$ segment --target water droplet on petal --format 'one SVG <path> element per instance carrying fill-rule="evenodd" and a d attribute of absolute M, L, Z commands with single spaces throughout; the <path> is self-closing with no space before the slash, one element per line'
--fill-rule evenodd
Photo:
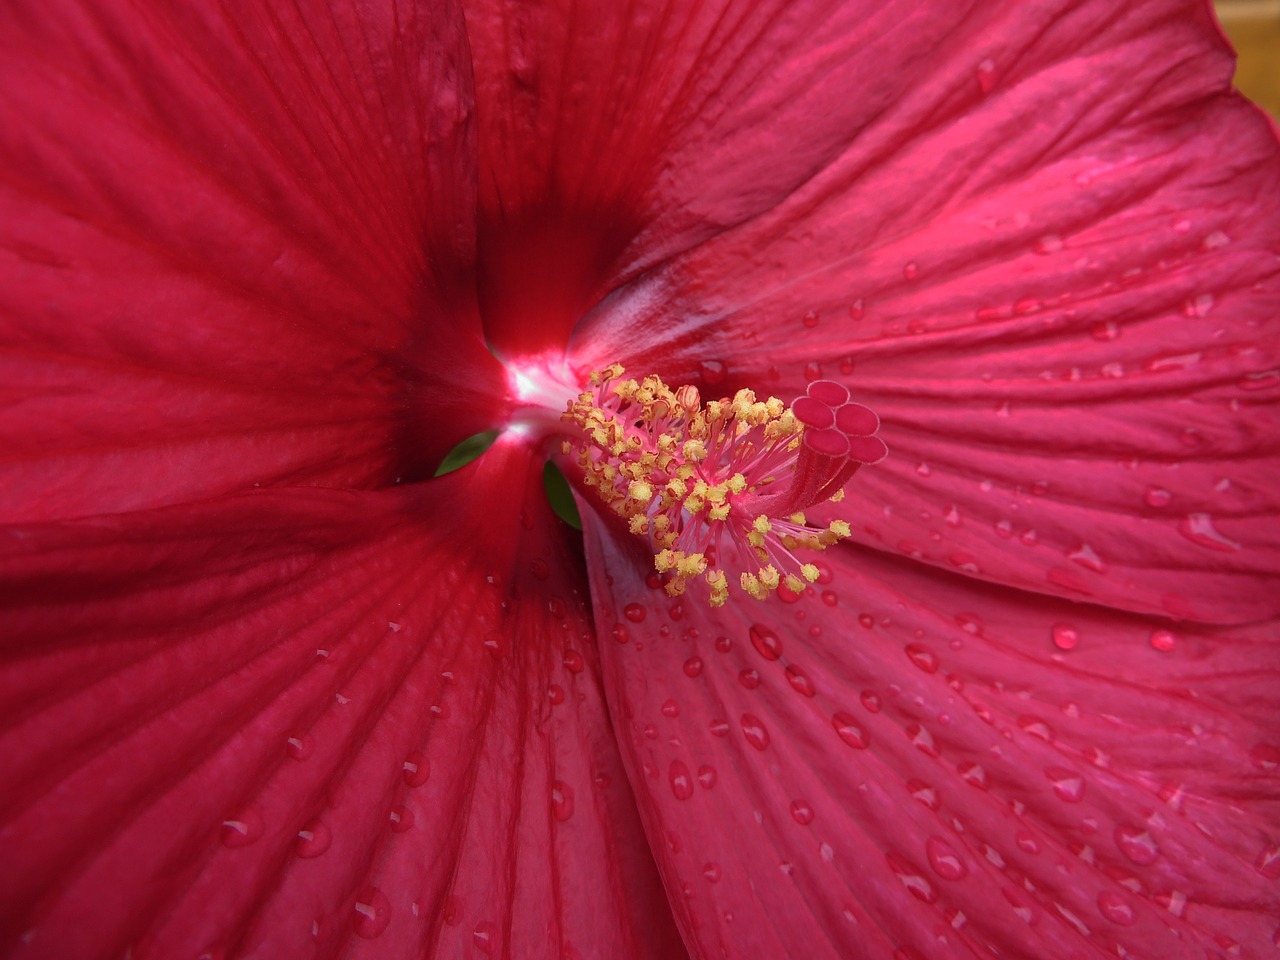
<path fill-rule="evenodd" d="M 1085 780 L 1081 775 L 1070 769 L 1055 766 L 1045 769 L 1045 775 L 1051 782 L 1054 794 L 1062 801 L 1070 803 L 1078 803 L 1083 799 L 1085 791 Z"/>
<path fill-rule="evenodd" d="M 935 759 L 939 757 L 939 753 L 932 735 L 928 730 L 918 723 L 913 723 L 904 728 L 904 732 L 915 747 L 927 755 Z"/>
<path fill-rule="evenodd" d="M 424 754 L 418 751 L 414 751 L 408 755 L 402 766 L 402 777 L 405 784 L 411 788 L 420 786 L 428 780 L 430 773 L 430 761 Z"/>
<path fill-rule="evenodd" d="M 1179 531 L 1190 541 L 1202 547 L 1224 552 L 1233 552 L 1241 549 L 1241 544 L 1225 536 L 1215 528 L 1212 517 L 1204 513 L 1191 513 L 1179 524 Z"/>
<path fill-rule="evenodd" d="M 1155 840 L 1146 829 L 1130 825 L 1121 825 L 1115 829 L 1115 841 L 1122 853 L 1131 861 L 1140 865 L 1150 865 L 1158 859 L 1160 852 Z"/>
<path fill-rule="evenodd" d="M 1131 903 L 1122 895 L 1113 891 L 1102 891 L 1097 898 L 1097 904 L 1101 915 L 1109 921 L 1121 926 L 1132 926 L 1136 920 L 1136 915 Z"/>
<path fill-rule="evenodd" d="M 493 923 L 486 921 L 480 921 L 473 930 L 472 941 L 479 952 L 491 956 L 497 948 L 498 934 L 497 928 Z"/>
<path fill-rule="evenodd" d="M 724 363 L 714 360 L 708 360 L 699 362 L 699 370 L 701 378 L 707 385 L 715 386 L 721 383 L 727 378 L 727 369 Z"/>
<path fill-rule="evenodd" d="M 1166 629 L 1159 629 L 1152 631 L 1150 637 L 1150 643 L 1153 648 L 1164 653 L 1170 651 L 1174 648 L 1176 641 L 1175 635 L 1170 631 Z"/>
<path fill-rule="evenodd" d="M 866 732 L 855 720 L 851 715 L 843 712 L 836 712 L 832 718 L 832 724 L 840 739 L 847 745 L 856 749 L 866 749 L 870 743 Z"/>
<path fill-rule="evenodd" d="M 790 805 L 790 812 L 794 820 L 802 826 L 806 826 L 812 823 L 814 819 L 814 813 L 811 807 L 806 803 L 799 800 L 794 800 Z"/>
<path fill-rule="evenodd" d="M 697 775 L 698 784 L 705 789 L 711 789 L 716 785 L 718 778 L 718 774 L 714 767 L 707 765 L 703 765 L 698 768 Z"/>
<path fill-rule="evenodd" d="M 938 670 L 939 662 L 936 655 L 922 644 L 908 644 L 905 648 L 906 654 L 915 666 L 926 673 L 933 674 Z"/>
<path fill-rule="evenodd" d="M 713 862 L 709 862 L 704 865 L 703 870 L 704 877 L 711 883 L 718 882 L 721 876 L 721 871 L 719 865 Z"/>
<path fill-rule="evenodd" d="M 812 682 L 808 676 L 796 666 L 790 664 L 785 671 L 787 679 L 792 689 L 804 696 L 811 698 L 815 696 L 816 692 Z"/>
<path fill-rule="evenodd" d="M 969 871 L 968 866 L 959 854 L 942 838 L 934 836 L 929 838 L 926 844 L 926 855 L 932 869 L 942 878 L 948 880 L 958 880 L 968 875 Z"/>
<path fill-rule="evenodd" d="M 222 826 L 221 838 L 223 845 L 229 848 L 239 848 L 251 844 L 261 837 L 264 831 L 264 825 L 261 815 L 255 810 L 245 810 L 223 821 Z"/>
<path fill-rule="evenodd" d="M 1280 879 L 1280 844 L 1273 843 L 1260 850 L 1254 861 L 1254 866 L 1258 873 L 1267 878 L 1273 880 Z"/>
<path fill-rule="evenodd" d="M 315 743 L 314 738 L 309 735 L 304 735 L 300 737 L 290 737 L 287 739 L 286 746 L 287 751 L 292 758 L 296 760 L 305 760 L 313 753 Z"/>
<path fill-rule="evenodd" d="M 772 661 L 778 660 L 782 654 L 782 644 L 774 632 L 762 624 L 753 624 L 749 629 L 749 634 L 752 644 L 760 655 L 766 659 Z"/>
<path fill-rule="evenodd" d="M 887 853 L 886 859 L 890 868 L 907 890 L 915 897 L 923 902 L 930 904 L 934 903 L 937 898 L 936 892 L 930 882 L 912 866 L 899 856 L 893 853 Z"/>
<path fill-rule="evenodd" d="M 912 779 L 906 782 L 906 787 L 911 796 L 931 810 L 936 811 L 940 808 L 940 800 L 936 788 L 920 779 Z"/>
<path fill-rule="evenodd" d="M 305 859 L 316 858 L 328 850 L 332 842 L 332 833 L 329 827 L 319 820 L 312 820 L 303 829 L 298 832 L 294 848 L 297 855 Z"/>
<path fill-rule="evenodd" d="M 983 94 L 989 94 L 994 88 L 996 84 L 996 64 L 991 58 L 984 58 L 977 65 L 975 75 L 980 89 Z"/>
<path fill-rule="evenodd" d="M 354 906 L 355 917 L 354 930 L 357 935 L 366 939 L 376 938 L 385 931 L 391 920 L 391 909 L 389 901 L 381 891 L 374 887 L 365 887 L 357 896 Z"/>
<path fill-rule="evenodd" d="M 644 607 L 637 603 L 629 603 L 624 608 L 624 616 L 630 621 L 634 623 L 639 623 L 644 621 L 646 617 L 646 612 Z"/>
<path fill-rule="evenodd" d="M 573 816 L 575 808 L 575 795 L 572 787 L 560 780 L 555 780 L 552 785 L 551 793 L 552 807 L 553 814 L 556 820 L 563 822 L 568 820 Z"/>
<path fill-rule="evenodd" d="M 676 798 L 683 801 L 691 798 L 694 792 L 692 776 L 690 771 L 686 764 L 679 760 L 673 760 L 669 767 L 669 782 L 673 793 Z"/>
<path fill-rule="evenodd" d="M 740 721 L 746 741 L 758 750 L 763 751 L 769 746 L 770 738 L 767 730 L 759 718 L 749 713 L 742 715 Z"/>
<path fill-rule="evenodd" d="M 1061 251 L 1064 247 L 1064 242 L 1060 235 L 1050 233 L 1044 235 L 1035 241 L 1034 246 L 1035 252 L 1042 255 L 1050 255 Z"/>
<path fill-rule="evenodd" d="M 1075 628 L 1066 624 L 1055 624 L 1051 630 L 1052 641 L 1060 650 L 1072 650 L 1079 644 L 1079 635 Z"/>

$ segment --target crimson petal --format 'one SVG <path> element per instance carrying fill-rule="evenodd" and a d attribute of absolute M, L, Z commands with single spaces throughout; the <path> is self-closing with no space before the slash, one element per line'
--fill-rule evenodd
<path fill-rule="evenodd" d="M 617 542 L 587 513 L 586 533 L 599 633 L 616 637 L 602 652 L 608 694 L 646 825 L 686 938 L 699 956 L 741 955 L 814 958 L 1153 955 L 1189 959 L 1236 948 L 1245 955 L 1271 950 L 1280 873 L 1277 794 L 1280 753 L 1280 651 L 1274 623 L 1229 631 L 1186 626 L 972 583 L 957 575 L 853 547 L 833 549 L 811 594 L 711 609 L 694 596 L 672 599 L 648 579 L 628 540 Z"/>
<path fill-rule="evenodd" d="M 1 730 L 0 919 L 7 956 L 356 956 L 501 956 L 548 944 L 565 956 L 670 957 L 681 951 L 606 720 L 577 547 L 544 502 L 538 465 L 523 449 L 500 445 L 474 466 L 429 484 L 380 493 L 287 490 L 110 518 L 0 529 L 0 694 L 7 706 Z"/>
<path fill-rule="evenodd" d="M 483 428 L 504 381 L 483 344 L 470 288 L 474 250 L 474 133 L 468 121 L 472 97 L 461 16 L 451 3 L 417 11 L 357 3 L 193 4 L 16 0 L 0 16 L 0 303 L 0 480 L 6 491 L 0 520 L 27 520 L 134 509 L 282 482 L 368 487 L 425 474 L 460 439 Z"/>

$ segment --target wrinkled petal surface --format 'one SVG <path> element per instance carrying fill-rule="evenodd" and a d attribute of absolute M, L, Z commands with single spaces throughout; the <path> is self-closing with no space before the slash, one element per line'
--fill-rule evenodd
<path fill-rule="evenodd" d="M 881 417 L 891 458 L 853 483 L 847 508 L 857 539 L 934 565 L 1037 591 L 1207 622 L 1240 622 L 1277 614 L 1274 580 L 1280 570 L 1280 505 L 1277 500 L 1280 279 L 1280 166 L 1274 129 L 1260 113 L 1228 91 L 1232 62 L 1201 1 L 1173 0 L 1118 9 L 1110 2 L 1044 2 L 1004 5 L 926 4 L 937 33 L 911 43 L 929 55 L 904 68 L 868 45 L 848 55 L 859 71 L 893 88 L 887 98 L 849 98 L 847 83 L 810 74 L 830 109 L 809 117 L 819 132 L 837 123 L 843 139 L 823 169 L 768 210 L 668 262 L 601 307 L 578 332 L 573 362 L 589 370 L 611 361 L 719 393 L 746 386 L 790 399 L 819 376 L 840 378 Z M 738 168 L 725 164 L 716 190 L 730 190 Z M 761 122 L 741 135 L 765 138 L 775 127 Z M 839 112 L 850 99 L 863 105 L 857 118 Z"/>
<path fill-rule="evenodd" d="M 279 483 L 370 487 L 423 475 L 460 439 L 485 427 L 503 382 L 483 344 L 469 286 L 474 249 L 474 133 L 469 122 L 472 98 L 462 19 L 453 4 L 261 3 L 189 4 L 18 0 L 0 15 L 0 365 L 0 520 L 29 520 L 140 508 Z"/>
<path fill-rule="evenodd" d="M 649 579 L 642 557 L 587 515 L 586 538 L 599 629 L 607 693 L 646 825 L 685 935 L 701 956 L 800 957 L 1145 957 L 1264 956 L 1273 949 L 1280 871 L 1278 808 L 1280 651 L 1275 624 L 1219 632 L 972 583 L 961 576 L 848 545 L 824 554 L 822 578 L 806 597 L 729 604 L 715 612 L 693 594 L 673 601 Z"/>
<path fill-rule="evenodd" d="M 0 532 L 0 695 L 7 706 L 1 730 L 0 924 L 6 957 L 370 957 L 545 956 L 671 957 L 682 955 L 604 710 L 579 553 L 541 495 L 541 468 L 520 448 L 498 447 L 473 467 L 413 489 L 378 493 L 290 490 L 81 522 L 6 528 Z"/>

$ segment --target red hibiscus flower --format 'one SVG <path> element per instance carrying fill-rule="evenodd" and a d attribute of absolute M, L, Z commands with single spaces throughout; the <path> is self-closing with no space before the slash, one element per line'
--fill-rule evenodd
<path fill-rule="evenodd" d="M 364 0 L 298 3 L 10 0 L 0 13 L 0 951 L 13 958 L 441 957 L 1182 958 L 1273 956 L 1280 866 L 1277 639 L 1280 152 L 1269 122 L 1230 90 L 1232 59 L 1204 2 L 874 3 L 802 0 L 734 4 Z M 621 397 L 587 378 L 615 363 L 706 400 L 775 395 L 795 408 L 741 413 L 751 451 L 701 403 Z M 575 483 L 582 533 L 556 518 L 543 487 L 549 459 Z M 465 469 L 433 477 L 449 450 L 484 430 L 498 441 Z M 877 425 L 891 455 L 849 478 Z M 841 542 L 804 550 L 790 512 Z M 737 528 L 710 514 L 754 503 Z M 585 390 L 578 426 L 558 417 Z"/>

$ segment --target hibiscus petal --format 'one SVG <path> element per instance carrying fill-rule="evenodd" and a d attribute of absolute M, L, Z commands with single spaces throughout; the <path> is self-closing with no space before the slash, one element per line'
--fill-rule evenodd
<path fill-rule="evenodd" d="M 726 392 L 744 384 L 792 398 L 813 378 L 839 377 L 883 419 L 890 460 L 859 475 L 846 506 L 858 538 L 931 563 L 1039 591 L 1213 622 L 1240 622 L 1277 613 L 1277 594 L 1268 586 L 1280 570 L 1276 390 L 1280 377 L 1275 320 L 1280 316 L 1280 153 L 1269 121 L 1228 91 L 1231 59 L 1200 2 L 1169 0 L 1118 11 L 1110 2 L 978 5 L 910 71 L 898 71 L 893 105 L 847 131 L 843 152 L 784 204 L 672 262 L 581 330 L 574 362 L 593 367 L 610 360 Z M 865 70 L 879 71 L 877 60 L 859 54 Z"/>
<path fill-rule="evenodd" d="M 542 494 L 540 468 L 524 449 L 500 444 L 475 465 L 428 484 L 379 493 L 290 490 L 88 521 L 4 528 L 0 556 L 0 696 L 7 705 L 1 733 L 0 919 L 8 956 L 377 956 L 539 955 L 549 942 L 557 955 L 667 958 L 681 952 L 604 710 L 575 534 L 553 517 Z"/>
<path fill-rule="evenodd" d="M 0 467 L 6 492 L 2 520 L 28 520 L 145 507 L 276 482 L 367 486 L 424 474 L 460 439 L 481 429 L 504 382 L 482 343 L 469 284 L 474 248 L 474 133 L 467 119 L 472 101 L 461 16 L 449 3 L 424 11 L 363 3 L 189 4 L 18 0 L 0 14 L 0 274 Z"/>
<path fill-rule="evenodd" d="M 922 75 L 921 60 L 965 20 L 962 8 L 946 3 L 852 3 L 827 0 L 768 0 L 747 4 L 711 4 L 666 0 L 589 4 L 565 0 L 468 2 L 465 14 L 474 58 L 479 121 L 482 298 L 488 335 L 500 353 L 515 355 L 562 347 L 584 310 L 655 263 L 771 208 L 830 163 L 856 133 L 893 104 L 905 79 Z"/>
<path fill-rule="evenodd" d="M 1220 633 L 968 582 L 961 576 L 848 545 L 828 552 L 821 581 L 797 602 L 735 603 L 713 610 L 694 595 L 673 600 L 651 582 L 631 540 L 615 540 L 591 512 L 583 512 L 599 634 L 607 692 L 646 825 L 686 938 L 698 956 L 841 957 L 1071 957 L 1127 955 L 1184 958 L 1271 951 L 1280 871 L 1277 776 L 1280 765 L 1280 653 L 1275 624 Z"/>

